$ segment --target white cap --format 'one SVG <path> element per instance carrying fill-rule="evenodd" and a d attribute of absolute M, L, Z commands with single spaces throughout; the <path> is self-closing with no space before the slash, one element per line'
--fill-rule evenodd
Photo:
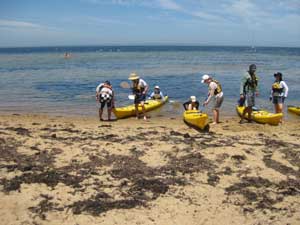
<path fill-rule="evenodd" d="M 210 76 L 206 74 L 202 76 L 202 80 L 201 83 L 204 83 L 208 78 L 209 80 Z"/>
<path fill-rule="evenodd" d="M 196 102 L 196 96 L 190 96 L 190 100 L 193 102 Z"/>
<path fill-rule="evenodd" d="M 153 88 L 158 89 L 159 89 L 161 88 L 157 85 Z"/>

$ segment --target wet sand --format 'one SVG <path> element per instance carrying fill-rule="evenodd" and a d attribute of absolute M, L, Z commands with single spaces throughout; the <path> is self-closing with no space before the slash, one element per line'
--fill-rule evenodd
<path fill-rule="evenodd" d="M 44 115 L 25 115 L 0 115 L 0 212 L 1 224 L 120 224 L 124 225 L 141 224 L 181 225 L 218 224 L 300 224 L 300 117 L 278 126 L 254 124 L 238 124 L 238 117 L 224 119 L 222 123 L 211 127 L 210 132 L 201 132 L 189 127 L 179 118 L 157 117 L 146 122 L 132 118 L 113 122 L 99 122 L 97 118 L 79 117 L 52 117 Z"/>

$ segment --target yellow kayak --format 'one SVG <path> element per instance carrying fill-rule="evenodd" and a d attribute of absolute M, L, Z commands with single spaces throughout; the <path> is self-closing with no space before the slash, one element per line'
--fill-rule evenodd
<path fill-rule="evenodd" d="M 253 110 L 252 114 L 252 118 L 255 122 L 263 124 L 278 125 L 281 120 L 283 116 L 283 114 L 281 113 L 271 113 L 267 111 L 263 110 Z M 243 112 L 245 107 L 243 105 L 242 107 L 238 106 L 237 105 L 236 109 L 239 116 L 241 116 Z M 246 116 L 247 118 L 247 113 Z"/>
<path fill-rule="evenodd" d="M 183 118 L 186 123 L 192 126 L 202 129 L 206 129 L 207 126 L 208 128 L 208 115 L 198 110 L 186 110 L 183 114 Z"/>
<path fill-rule="evenodd" d="M 292 106 L 288 106 L 288 111 L 294 113 L 298 115 L 300 115 L 300 107 Z"/>
<path fill-rule="evenodd" d="M 118 120 L 119 119 L 120 119 L 128 117 L 135 116 L 135 105 L 133 104 L 131 105 L 123 107 L 115 108 L 114 107 L 113 111 Z M 168 96 L 165 96 L 163 100 L 151 100 L 153 99 L 147 100 L 145 102 L 145 108 L 146 112 L 153 110 L 161 106 L 168 101 Z M 138 109 L 139 113 L 142 113 L 142 108 L 139 104 Z"/>

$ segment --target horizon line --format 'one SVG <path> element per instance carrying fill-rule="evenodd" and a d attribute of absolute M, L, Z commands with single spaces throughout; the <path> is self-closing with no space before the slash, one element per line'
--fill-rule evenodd
<path fill-rule="evenodd" d="M 236 45 L 216 44 L 198 44 L 200 43 L 191 44 L 175 43 L 171 44 L 155 43 L 147 43 L 141 44 L 143 43 L 131 44 L 118 44 L 109 43 L 105 44 L 85 44 L 79 45 L 81 44 L 67 45 L 50 45 L 30 46 L 31 45 L 25 46 L 27 45 L 21 46 L 0 46 L 0 49 L 19 48 L 52 48 L 69 47 L 67 48 L 74 47 L 112 47 L 116 46 L 121 47 L 142 47 L 146 46 L 153 47 L 161 47 L 165 46 L 176 47 L 244 47 L 257 48 L 261 47 L 280 48 L 300 48 L 300 46 L 291 46 L 271 45 Z"/>

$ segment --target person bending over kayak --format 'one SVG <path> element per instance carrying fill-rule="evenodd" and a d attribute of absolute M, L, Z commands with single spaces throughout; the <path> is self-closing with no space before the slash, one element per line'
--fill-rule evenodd
<path fill-rule="evenodd" d="M 149 99 L 160 100 L 164 99 L 164 95 L 163 94 L 160 90 L 160 87 L 159 86 L 155 86 L 154 90 L 151 94 L 149 98 Z"/>
<path fill-rule="evenodd" d="M 147 118 L 144 103 L 145 105 L 146 95 L 149 88 L 149 87 L 146 82 L 142 79 L 135 73 L 131 73 L 128 79 L 132 81 L 132 91 L 135 96 L 134 100 L 136 117 L 137 119 L 139 118 L 139 114 L 138 109 L 139 104 L 141 105 L 142 109 L 143 116 L 144 120 L 147 120 Z"/>
<path fill-rule="evenodd" d="M 278 72 L 274 74 L 275 80 L 275 81 L 272 86 L 271 90 L 270 101 L 272 101 L 274 105 L 275 112 L 278 113 L 282 113 L 283 106 L 285 98 L 287 98 L 288 94 L 288 87 L 285 81 L 283 81 L 282 74 L 283 73 Z"/>
<path fill-rule="evenodd" d="M 112 109 L 114 106 L 114 93 L 112 87 L 112 86 L 109 81 L 105 81 L 104 83 L 101 83 L 97 86 L 96 91 L 96 101 L 99 101 L 100 105 L 99 110 L 99 117 L 100 121 L 103 121 L 103 117 L 102 116 L 105 105 L 107 105 L 108 120 L 110 121 L 111 119 L 111 115 Z"/>
<path fill-rule="evenodd" d="M 195 96 L 191 96 L 189 101 L 185 102 L 183 105 L 183 106 L 185 109 L 186 110 L 198 110 L 199 108 L 199 102 L 197 101 Z"/>
<path fill-rule="evenodd" d="M 246 113 L 248 113 L 248 122 L 252 122 L 251 118 L 252 116 L 252 109 L 255 105 L 255 97 L 259 95 L 258 88 L 258 79 L 255 72 L 256 72 L 256 65 L 252 63 L 249 67 L 249 71 L 246 73 L 242 79 L 240 87 L 240 101 L 241 103 L 242 101 L 245 106 L 245 108 L 241 117 L 240 123 L 243 123 Z"/>
<path fill-rule="evenodd" d="M 203 104 L 203 106 L 204 106 L 208 105 L 212 98 L 214 99 L 213 114 L 213 120 L 214 120 L 213 124 L 215 124 L 219 123 L 219 116 L 220 112 L 219 111 L 224 99 L 223 94 L 222 88 L 220 84 L 217 80 L 215 80 L 210 76 L 206 74 L 202 76 L 202 80 L 201 83 L 206 83 L 208 86 L 208 96 L 206 100 Z"/>

